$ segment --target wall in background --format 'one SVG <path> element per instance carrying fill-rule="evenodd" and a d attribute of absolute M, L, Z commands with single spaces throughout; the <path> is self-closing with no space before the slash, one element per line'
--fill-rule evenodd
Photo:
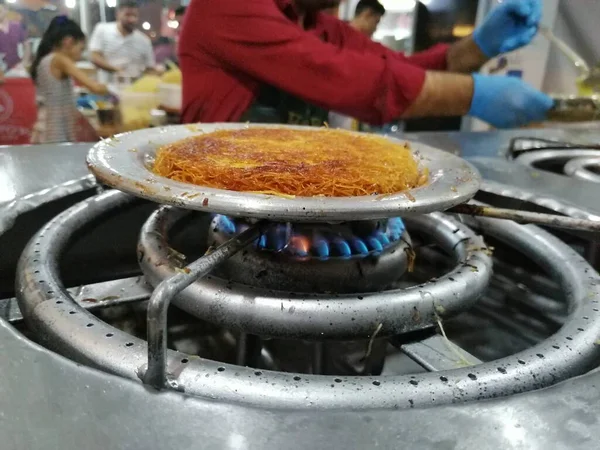
<path fill-rule="evenodd" d="M 553 28 L 556 35 L 563 39 L 591 65 L 600 64 L 600 0 L 560 0 L 558 14 Z M 564 55 L 553 48 L 550 53 L 546 67 L 546 74 L 543 85 L 543 90 L 550 93 L 573 94 L 577 93 L 575 82 L 577 76 L 577 72 L 574 67 Z"/>

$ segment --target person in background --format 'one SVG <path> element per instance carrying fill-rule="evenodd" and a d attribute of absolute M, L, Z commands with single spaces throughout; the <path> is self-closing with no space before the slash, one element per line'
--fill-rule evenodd
<path fill-rule="evenodd" d="M 183 20 L 185 16 L 186 11 L 186 7 L 185 6 L 181 6 L 175 9 L 175 20 L 179 23 L 180 27 L 183 23 Z"/>
<path fill-rule="evenodd" d="M 4 0 L 0 0 L 0 84 L 4 79 L 4 74 L 19 64 L 22 60 L 29 61 L 28 48 L 26 44 L 27 35 L 25 29 L 21 23 L 9 20 L 9 10 L 6 5 Z"/>
<path fill-rule="evenodd" d="M 322 126 L 332 110 L 369 124 L 380 125 L 399 119 L 416 117 L 472 115 L 500 128 L 515 127 L 543 119 L 553 104 L 552 99 L 516 78 L 499 76 L 471 75 L 492 57 L 527 45 L 536 34 L 541 16 L 541 0 L 506 0 L 492 11 L 474 34 L 451 45 L 438 45 L 424 52 L 408 56 L 393 51 L 371 40 L 342 21 L 321 11 L 341 4 L 339 0 L 194 0 L 188 8 L 179 46 L 179 58 L 183 76 L 183 98 L 182 119 L 183 123 L 206 122 L 245 122 L 296 123 Z"/>
<path fill-rule="evenodd" d="M 187 9 L 185 6 L 181 6 L 177 8 L 176 7 L 175 12 L 174 19 L 177 21 L 178 25 L 177 29 L 175 31 L 175 44 L 177 45 L 181 31 L 184 22 L 186 10 Z"/>
<path fill-rule="evenodd" d="M 154 45 L 154 54 L 155 60 L 157 65 L 165 64 L 169 61 L 175 63 L 177 58 L 176 57 L 176 50 L 175 45 L 173 41 L 167 37 L 161 36 L 156 41 Z"/>
<path fill-rule="evenodd" d="M 76 62 L 80 60 L 85 46 L 85 36 L 80 27 L 73 21 L 65 16 L 58 16 L 53 19 L 43 36 L 31 67 L 31 75 L 35 83 L 40 103 L 38 110 L 38 118 L 31 143 L 45 143 L 76 142 L 76 126 L 78 114 L 75 98 L 73 84 L 73 78 L 93 93 L 103 95 L 108 93 L 107 87 L 90 78 L 76 66 Z"/>
<path fill-rule="evenodd" d="M 354 17 L 349 24 L 358 31 L 371 38 L 375 32 L 380 22 L 386 11 L 383 5 L 376 0 L 360 0 L 356 7 Z"/>
<path fill-rule="evenodd" d="M 92 34 L 89 45 L 90 53 L 90 60 L 100 69 L 99 78 L 102 82 L 109 82 L 111 74 L 119 73 L 125 77 L 136 78 L 147 72 L 154 71 L 155 61 L 151 40 L 144 33 L 137 29 L 139 18 L 139 9 L 136 1 L 124 0 L 118 4 L 116 22 L 97 24 Z"/>

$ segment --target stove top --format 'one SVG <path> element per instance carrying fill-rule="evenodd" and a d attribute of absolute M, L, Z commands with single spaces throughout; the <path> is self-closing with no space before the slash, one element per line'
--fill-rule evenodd
<path fill-rule="evenodd" d="M 155 206 L 115 191 L 99 190 L 85 173 L 84 146 L 47 148 L 0 149 L 0 156 L 10 162 L 7 183 L 14 195 L 4 203 L 2 247 L 0 340 L 4 351 L 2 395 L 6 402 L 0 427 L 9 448 L 172 448 L 196 448 L 201 439 L 203 448 L 360 448 L 397 446 L 399 439 L 410 448 L 518 448 L 549 444 L 551 448 L 588 448 L 596 430 L 596 368 L 600 362 L 600 282 L 596 235 L 547 231 L 534 226 L 440 214 L 376 222 L 289 225 L 248 221 Z M 508 159 L 515 133 L 485 133 L 471 138 L 490 143 L 469 158 L 486 179 L 477 199 L 495 205 L 600 220 L 595 184 Z M 25 174 L 23 159 L 45 164 L 57 189 L 36 185 Z M 416 135 L 422 141 L 471 142 L 468 135 Z M 14 388 L 26 379 L 27 389 Z"/>

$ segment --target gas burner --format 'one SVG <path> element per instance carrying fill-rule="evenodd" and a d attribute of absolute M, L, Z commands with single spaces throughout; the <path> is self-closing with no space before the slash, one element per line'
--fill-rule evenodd
<path fill-rule="evenodd" d="M 259 239 L 255 242 L 255 247 L 260 250 L 283 254 L 303 259 L 317 258 L 323 260 L 339 258 L 346 259 L 380 254 L 400 240 L 405 230 L 404 224 L 400 218 L 391 218 L 386 220 L 374 221 L 348 222 L 336 224 L 317 223 L 313 224 L 301 223 L 272 223 L 268 225 Z M 214 245 L 219 245 L 225 242 L 235 235 L 248 229 L 253 221 L 236 218 L 232 218 L 222 215 L 216 215 L 211 225 L 211 237 L 208 239 L 213 241 Z"/>
<path fill-rule="evenodd" d="M 534 261 L 555 280 L 570 312 L 559 331 L 516 354 L 484 363 L 461 351 L 454 344 L 433 337 L 414 343 L 407 333 L 427 330 L 474 306 L 491 281 L 491 260 L 488 249 L 472 229 L 440 213 L 408 218 L 404 222 L 414 238 L 427 238 L 414 248 L 429 260 L 429 243 L 435 243 L 449 269 L 403 288 L 359 294 L 303 294 L 261 289 L 207 275 L 237 252 L 251 247 L 261 234 L 256 225 L 183 268 L 180 255 L 169 246 L 173 226 L 191 212 L 165 206 L 151 216 L 140 233 L 139 260 L 147 281 L 156 287 L 147 308 L 148 341 L 127 334 L 86 311 L 63 287 L 58 272 L 60 258 L 74 233 L 113 210 L 127 206 L 133 198 L 114 190 L 85 201 L 57 216 L 34 236 L 22 255 L 17 272 L 18 303 L 28 325 L 44 345 L 79 362 L 163 389 L 175 389 L 190 395 L 270 407 L 313 408 L 405 408 L 455 403 L 459 386 L 460 401 L 490 398 L 544 387 L 588 371 L 596 363 L 600 350 L 594 343 L 600 333 L 600 280 L 597 273 L 572 249 L 540 228 L 487 219 L 472 220 L 472 226 Z M 178 308 L 215 326 L 231 330 L 226 342 L 235 342 L 242 357 L 236 359 L 237 365 L 221 360 L 209 360 L 177 351 L 167 350 L 167 309 L 171 300 Z M 387 361 L 387 339 L 427 370 L 384 374 Z M 348 363 L 362 366 L 351 370 L 328 369 L 323 363 L 340 355 Z M 297 355 L 307 356 L 301 344 L 304 338 L 313 356 L 307 370 L 302 374 Z M 278 353 L 273 346 L 280 340 L 294 340 L 294 345 Z M 362 347 L 363 359 L 352 362 L 357 349 Z M 347 349 L 340 345 L 344 339 L 353 341 Z M 417 261 L 415 273 L 427 268 Z"/>
<path fill-rule="evenodd" d="M 531 138 L 518 138 L 511 141 L 510 156 L 514 157 L 515 161 L 535 169 L 547 171 L 580 179 L 593 182 L 600 182 L 600 146 L 596 145 L 583 146 L 548 140 Z"/>
<path fill-rule="evenodd" d="M 408 229 L 425 236 L 441 247 L 453 259 L 453 268 L 421 285 L 403 289 L 389 282 L 397 280 L 404 274 L 408 257 L 404 240 L 396 241 L 400 247 L 392 248 L 378 256 L 355 259 L 304 260 L 246 247 L 215 268 L 214 275 L 193 284 L 174 300 L 178 307 L 201 319 L 250 334 L 273 337 L 303 339 L 369 339 L 380 324 L 377 335 L 381 337 L 425 328 L 436 324 L 439 317 L 449 316 L 465 310 L 475 302 L 488 283 L 491 273 L 488 251 L 483 241 L 467 228 L 444 216 L 435 214 L 404 219 Z M 138 246 L 140 264 L 147 280 L 155 286 L 182 270 L 169 252 L 171 230 L 188 215 L 189 211 L 165 207 L 152 214 L 142 229 Z"/>
<path fill-rule="evenodd" d="M 387 220 L 364 222 L 349 222 L 337 224 L 271 223 L 266 225 L 260 237 L 253 246 L 231 257 L 215 271 L 216 276 L 250 286 L 281 291 L 292 291 L 302 293 L 346 293 L 385 290 L 404 274 L 411 253 L 410 240 L 401 219 L 395 218 Z M 233 219 L 218 214 L 213 220 L 209 229 L 208 241 L 210 246 L 216 247 L 230 240 L 234 235 L 251 227 L 251 220 Z"/>

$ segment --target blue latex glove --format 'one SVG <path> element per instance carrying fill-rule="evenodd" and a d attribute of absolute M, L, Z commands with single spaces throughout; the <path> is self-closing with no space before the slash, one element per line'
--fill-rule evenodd
<path fill-rule="evenodd" d="M 537 32 L 542 13 L 542 0 L 506 0 L 490 12 L 483 24 L 474 31 L 473 36 L 474 41 L 486 56 L 491 58 L 503 53 L 509 52 L 529 44 Z"/>
<path fill-rule="evenodd" d="M 533 88 L 518 78 L 505 76 L 484 75 L 474 74 L 474 93 L 469 114 L 482 120 L 497 128 L 513 128 L 533 122 L 544 120 L 548 111 L 553 105 L 553 100 L 545 94 Z"/>

